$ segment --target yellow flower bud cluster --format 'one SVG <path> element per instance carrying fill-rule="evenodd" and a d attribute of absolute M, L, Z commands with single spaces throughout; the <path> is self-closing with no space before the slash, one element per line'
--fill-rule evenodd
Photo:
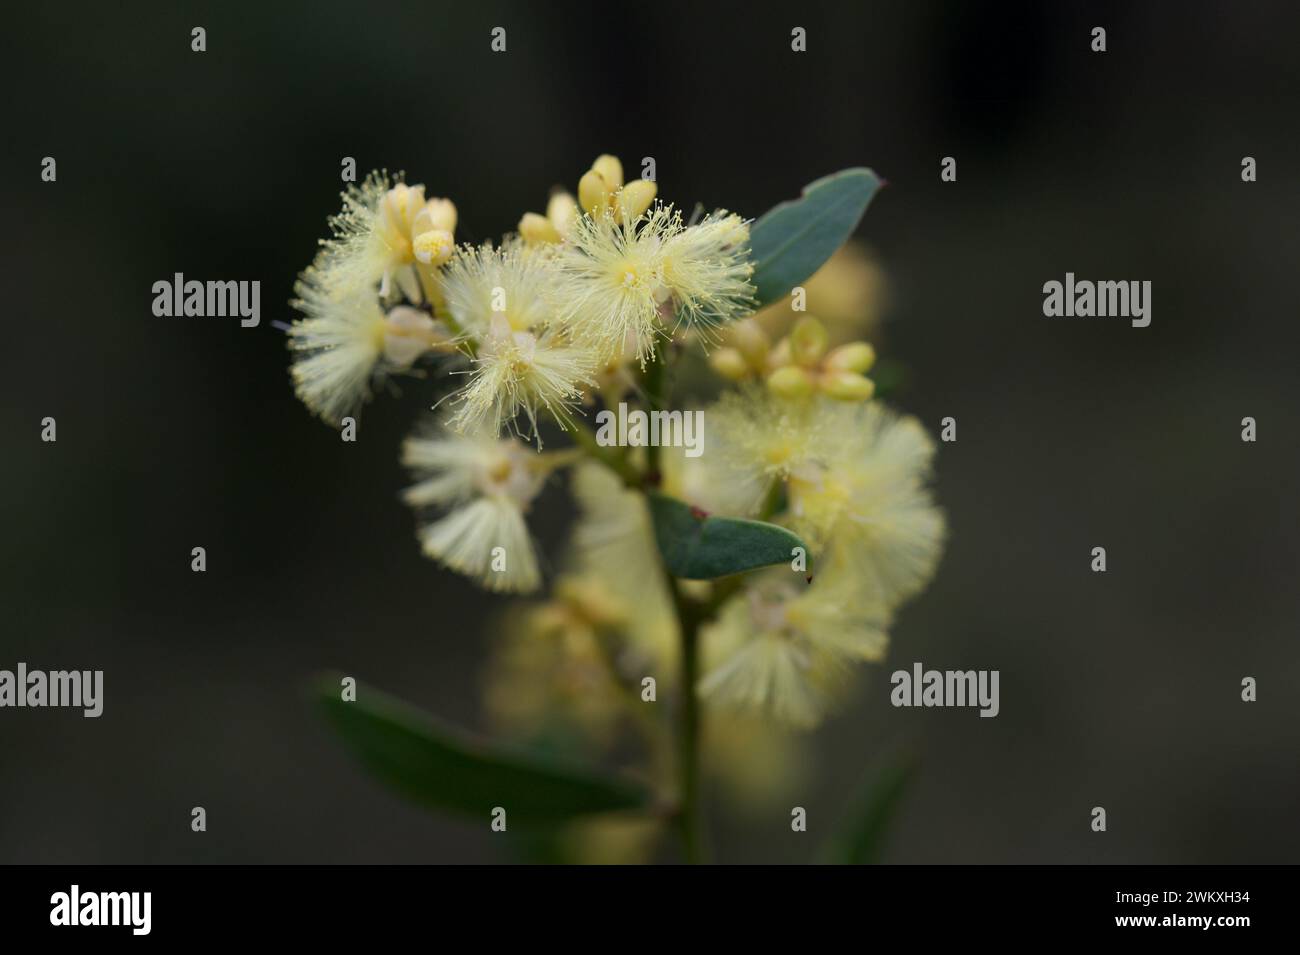
<path fill-rule="evenodd" d="M 635 221 L 649 208 L 657 193 L 657 185 L 653 181 L 640 179 L 625 184 L 622 162 L 614 155 L 604 154 L 597 158 L 578 182 L 578 199 L 560 189 L 552 194 L 545 215 L 529 212 L 522 217 L 518 226 L 519 235 L 527 242 L 533 244 L 558 243 L 567 238 L 580 210 L 594 216 L 609 212 L 616 222 Z"/>
<path fill-rule="evenodd" d="M 457 211 L 453 201 L 443 198 L 425 199 L 423 185 L 410 186 L 400 182 L 384 193 L 379 203 L 375 232 L 385 247 L 390 250 L 397 266 L 410 264 L 415 261 L 428 266 L 439 266 L 449 260 L 455 246 L 454 233 L 457 222 Z"/>
<path fill-rule="evenodd" d="M 622 164 L 617 157 L 604 153 L 594 161 L 591 169 L 582 176 L 578 185 L 578 200 L 582 210 L 594 216 L 608 210 L 617 222 L 636 220 L 649 208 L 657 193 L 657 184 L 651 180 L 639 179 L 625 184 Z"/>
<path fill-rule="evenodd" d="M 729 326 L 725 346 L 710 354 L 710 363 L 715 372 L 732 382 L 761 377 L 773 394 L 786 399 L 806 398 L 818 393 L 837 400 L 852 402 L 869 400 L 874 395 L 874 383 L 864 375 L 875 362 L 875 351 L 868 342 L 854 341 L 830 350 L 826 328 L 817 318 L 804 315 L 789 333 L 773 347 L 767 334 L 755 320 L 746 319 Z"/>

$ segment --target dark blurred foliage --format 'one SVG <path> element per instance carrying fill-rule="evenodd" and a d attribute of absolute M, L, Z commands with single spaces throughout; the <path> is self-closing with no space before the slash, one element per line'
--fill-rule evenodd
<path fill-rule="evenodd" d="M 757 827 L 713 806 L 724 859 L 802 861 L 849 801 L 849 788 L 880 749 L 908 740 L 922 764 L 884 855 L 885 861 L 1278 862 L 1300 855 L 1298 592 L 1296 300 L 1300 78 L 1293 50 L 1300 10 L 1285 4 L 671 4 L 475 4 L 27 4 L 5 12 L 2 259 L 9 338 L 3 361 L 3 666 L 104 668 L 107 710 L 97 721 L 66 711 L 0 710 L 0 861 L 493 861 L 510 857 L 488 831 L 413 810 L 366 778 L 305 704 L 302 687 L 314 671 L 337 667 L 465 725 L 481 725 L 478 688 L 496 601 L 421 559 L 401 503 L 397 446 L 437 387 L 417 380 L 367 409 L 358 445 L 344 445 L 291 398 L 282 333 L 291 286 L 338 201 L 340 159 L 399 170 L 459 204 L 462 239 L 496 237 L 605 151 L 656 158 L 662 194 L 755 215 L 830 170 L 867 163 L 889 180 L 861 230 L 893 279 L 882 352 L 910 369 L 897 402 L 930 425 L 955 415 L 960 441 L 940 448 L 938 485 L 953 536 L 934 585 L 900 617 L 888 663 L 865 674 L 859 705 L 807 739 L 821 769 L 806 797 L 811 834 L 791 834 L 786 812 Z M 888 672 L 917 660 L 934 667 L 1000 669 L 1002 714 L 890 708 Z M 1154 324 L 1043 318 L 1040 286 L 1065 274 L 1153 281 Z M 173 274 L 262 281 L 262 325 L 152 316 L 150 285 Z M 558 487 L 538 515 L 542 538 L 555 542 L 568 511 Z M 1109 573 L 1088 572 L 1089 549 L 1108 547 Z M 1242 676 L 1259 678 L 1259 703 L 1238 701 Z M 939 182 L 939 159 L 957 156 L 959 182 Z M 1110 832 L 1088 831 L 1092 806 L 1108 808 Z M 1259 419 L 1258 444 L 1238 440 L 1243 415 Z M 791 26 L 808 28 L 808 53 L 789 52 Z M 191 546 L 208 548 L 208 573 L 189 572 Z M 1258 158 L 1259 183 L 1240 182 L 1241 156 Z M 58 444 L 37 440 L 44 415 L 58 418 Z M 193 805 L 208 808 L 209 832 L 189 832 Z M 1108 28 L 1108 53 L 1088 50 L 1092 26 Z M 508 53 L 491 54 L 489 30 L 507 27 Z M 58 183 L 38 179 L 45 155 L 58 158 Z M 207 53 L 190 52 L 193 25 L 207 28 Z"/>

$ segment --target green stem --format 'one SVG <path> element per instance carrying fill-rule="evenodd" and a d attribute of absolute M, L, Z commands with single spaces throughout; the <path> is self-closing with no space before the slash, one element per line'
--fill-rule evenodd
<path fill-rule="evenodd" d="M 681 709 L 678 745 L 679 789 L 678 821 L 686 860 L 693 865 L 707 860 L 707 852 L 700 797 L 699 750 L 701 723 L 697 685 L 699 678 L 699 613 L 682 592 L 679 583 L 673 579 L 671 583 L 681 631 Z"/>
<path fill-rule="evenodd" d="M 675 606 L 681 638 L 680 655 L 680 711 L 677 743 L 678 791 L 677 818 L 685 860 L 693 865 L 707 860 L 707 845 L 700 794 L 700 765 L 701 713 L 697 688 L 699 680 L 699 630 L 706 611 L 684 593 L 680 583 L 665 570 L 665 578 Z M 647 407 L 651 414 L 664 409 L 668 398 L 669 376 L 668 362 L 671 345 L 656 340 L 650 362 L 643 371 L 642 385 Z M 660 448 L 652 444 L 647 449 L 644 483 L 649 487 L 657 487 L 661 481 Z"/>

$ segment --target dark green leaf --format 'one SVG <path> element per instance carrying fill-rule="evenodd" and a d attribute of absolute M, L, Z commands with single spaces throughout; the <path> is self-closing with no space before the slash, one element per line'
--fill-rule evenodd
<path fill-rule="evenodd" d="M 657 543 L 669 572 L 676 577 L 686 579 L 713 579 L 768 565 L 789 561 L 793 558 L 792 549 L 805 546 L 800 538 L 785 528 L 759 521 L 708 516 L 682 502 L 658 493 L 651 493 L 649 497 Z"/>
<path fill-rule="evenodd" d="M 509 825 L 556 825 L 587 814 L 648 808 L 652 794 L 639 785 L 469 738 L 462 732 L 438 725 L 432 717 L 379 691 L 359 685 L 354 703 L 341 700 L 339 676 L 321 678 L 315 694 L 331 723 L 373 773 L 406 796 L 426 806 L 469 814 L 487 823 L 494 806 L 505 807 Z"/>
<path fill-rule="evenodd" d="M 837 836 L 824 848 L 824 861 L 836 864 L 867 864 L 873 862 L 879 855 L 888 827 L 915 772 L 916 764 L 915 759 L 905 757 L 885 766 L 878 772 L 872 773 L 864 784 L 846 816 L 845 822 Z"/>
<path fill-rule="evenodd" d="M 879 178 L 868 168 L 851 168 L 825 177 L 806 186 L 800 198 L 779 203 L 756 221 L 751 230 L 751 257 L 755 264 L 752 280 L 756 287 L 756 300 L 760 308 L 789 295 L 794 287 L 812 275 L 852 235 L 880 184 Z"/>

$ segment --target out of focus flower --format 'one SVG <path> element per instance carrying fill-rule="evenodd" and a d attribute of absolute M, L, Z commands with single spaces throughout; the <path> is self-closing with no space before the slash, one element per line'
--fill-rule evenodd
<path fill-rule="evenodd" d="M 415 508 L 439 508 L 443 515 L 422 525 L 418 533 L 425 554 L 455 571 L 471 577 L 487 590 L 526 593 L 536 590 L 541 582 L 536 555 L 524 516 L 541 488 L 545 475 L 540 458 L 514 439 L 499 440 L 487 435 L 464 436 L 444 431 L 408 438 L 403 447 L 402 462 L 419 480 L 402 494 L 405 501 Z"/>
<path fill-rule="evenodd" d="M 801 729 L 816 725 L 839 699 L 855 662 L 880 660 L 887 643 L 888 612 L 884 606 L 854 588 L 850 569 L 839 565 L 819 574 L 809 586 L 803 576 L 783 567 L 763 573 L 723 607 L 716 622 L 703 631 L 706 667 L 699 689 L 706 698 L 722 705 L 763 712 Z"/>
<path fill-rule="evenodd" d="M 777 339 L 786 334 L 803 313 L 818 315 L 826 324 L 831 345 L 875 336 L 888 295 L 888 284 L 885 272 L 863 243 L 852 239 L 843 246 L 812 276 L 801 284 L 806 294 L 800 312 L 794 312 L 790 295 L 756 312 L 755 319 L 772 338 Z"/>

